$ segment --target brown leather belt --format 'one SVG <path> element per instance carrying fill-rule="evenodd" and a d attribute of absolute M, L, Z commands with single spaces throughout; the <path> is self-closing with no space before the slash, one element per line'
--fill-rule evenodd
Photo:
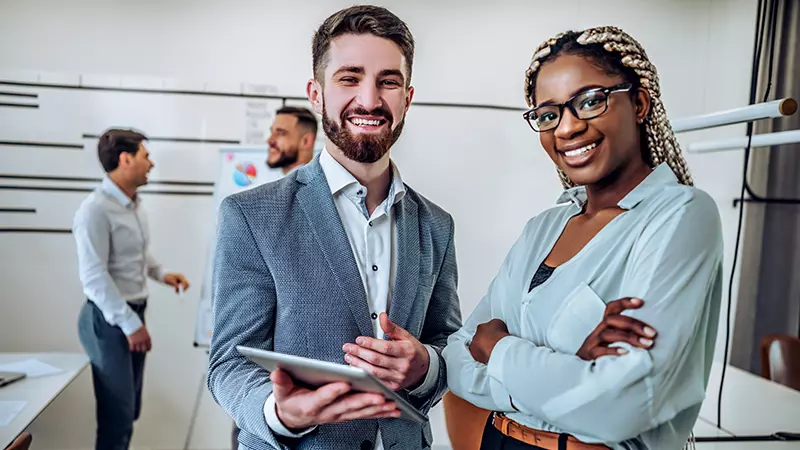
<path fill-rule="evenodd" d="M 609 449 L 609 447 L 601 444 L 588 444 L 566 434 L 561 434 L 533 429 L 520 424 L 499 413 L 493 413 L 493 426 L 504 435 L 531 445 L 551 450 L 579 450 L 584 449 L 588 450 Z"/>

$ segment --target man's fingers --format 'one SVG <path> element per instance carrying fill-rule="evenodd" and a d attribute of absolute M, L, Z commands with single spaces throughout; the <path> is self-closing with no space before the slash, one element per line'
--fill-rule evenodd
<path fill-rule="evenodd" d="M 614 315 L 606 318 L 606 324 L 612 328 L 629 331 L 635 333 L 640 336 L 652 339 L 656 336 L 657 332 L 645 323 L 632 317 L 620 315 Z"/>
<path fill-rule="evenodd" d="M 379 322 L 383 331 L 385 335 L 393 339 L 398 340 L 406 340 L 412 336 L 406 330 L 390 321 L 387 314 L 384 312 L 379 315 Z"/>
<path fill-rule="evenodd" d="M 399 418 L 401 415 L 401 411 L 397 410 L 396 411 L 385 413 L 379 413 L 374 415 L 363 417 L 359 417 L 355 419 L 337 419 L 334 423 L 340 423 L 345 422 L 349 420 L 364 419 L 372 419 L 395 418 Z"/>
<path fill-rule="evenodd" d="M 361 419 L 368 419 L 394 417 L 400 417 L 400 412 L 392 401 L 381 405 L 369 406 L 359 410 L 346 412 L 337 417 L 335 421 L 339 422 Z"/>
<path fill-rule="evenodd" d="M 391 370 L 373 365 L 353 355 L 347 354 L 344 359 L 352 366 L 361 368 L 385 383 L 392 383 L 390 382 L 398 383 L 402 381 L 402 374 L 393 370 Z"/>
<path fill-rule="evenodd" d="M 276 396 L 276 400 L 282 399 L 291 393 L 295 386 L 291 376 L 283 370 L 276 370 L 270 373 L 270 379 L 273 384 L 273 391 Z"/>
<path fill-rule="evenodd" d="M 645 349 L 649 349 L 653 346 L 654 342 L 652 339 L 641 337 L 634 333 L 629 332 L 612 328 L 608 328 L 599 335 L 605 346 L 612 343 L 621 342 L 625 342 L 637 347 Z"/>
<path fill-rule="evenodd" d="M 355 344 L 345 344 L 343 347 L 343 351 L 350 353 L 350 350 L 355 350 L 359 347 L 367 349 L 386 355 L 397 357 L 406 357 L 413 353 L 413 347 L 410 341 L 390 341 L 363 336 L 357 338 Z"/>
<path fill-rule="evenodd" d="M 383 405 L 387 402 L 385 398 L 379 394 L 369 393 L 352 393 L 347 395 L 339 397 L 333 402 L 321 409 L 319 416 L 321 422 L 331 421 L 335 420 L 345 414 L 356 412 L 365 408 L 379 406 Z"/>
<path fill-rule="evenodd" d="M 343 349 L 347 355 L 354 356 L 359 358 L 375 366 L 393 370 L 401 370 L 405 367 L 403 358 L 411 357 L 410 350 L 397 348 L 401 343 L 382 341 L 369 338 L 360 338 L 356 341 L 364 342 L 363 346 L 351 344 L 344 344 Z M 376 349 L 374 350 L 368 346 L 389 350 L 390 354 Z"/>
<path fill-rule="evenodd" d="M 316 389 L 313 393 L 314 400 L 318 410 L 322 410 L 335 402 L 351 390 L 350 386 L 347 383 L 341 382 L 327 384 Z"/>

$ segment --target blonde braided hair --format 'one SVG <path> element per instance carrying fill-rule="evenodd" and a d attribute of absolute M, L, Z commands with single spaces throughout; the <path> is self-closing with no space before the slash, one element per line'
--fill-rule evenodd
<path fill-rule="evenodd" d="M 682 185 L 693 185 L 693 181 L 667 116 L 661 97 L 658 74 L 655 67 L 648 58 L 644 49 L 635 39 L 617 27 L 605 26 L 587 29 L 582 32 L 569 32 L 561 33 L 542 43 L 534 53 L 529 67 L 525 75 L 525 96 L 527 104 L 532 107 L 535 103 L 535 87 L 536 77 L 542 64 L 562 50 L 575 52 L 595 46 L 600 48 L 603 56 L 595 55 L 595 59 L 608 55 L 618 58 L 618 62 L 625 68 L 633 71 L 638 79 L 634 81 L 647 90 L 651 99 L 651 107 L 643 123 L 648 153 L 644 155 L 646 161 L 652 168 L 666 161 Z M 558 172 L 564 188 L 570 188 L 576 186 L 559 167 Z"/>

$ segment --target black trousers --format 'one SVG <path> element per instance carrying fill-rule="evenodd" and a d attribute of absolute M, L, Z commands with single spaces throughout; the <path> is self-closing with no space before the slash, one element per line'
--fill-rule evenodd
<path fill-rule="evenodd" d="M 498 430 L 494 426 L 492 422 L 493 414 L 490 415 L 485 425 L 480 450 L 546 450 L 544 448 L 526 443 L 504 435 Z M 566 440 L 564 443 L 564 448 L 566 448 Z"/>

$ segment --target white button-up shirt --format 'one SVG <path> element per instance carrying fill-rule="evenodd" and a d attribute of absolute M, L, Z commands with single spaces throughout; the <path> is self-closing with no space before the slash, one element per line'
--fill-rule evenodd
<path fill-rule="evenodd" d="M 601 442 L 615 449 L 682 449 L 697 418 L 704 396 L 715 347 L 722 288 L 722 236 L 718 210 L 712 198 L 698 189 L 680 185 L 670 168 L 663 163 L 617 204 L 624 209 L 570 260 L 557 267 L 549 279 L 529 292 L 532 277 L 551 250 L 571 217 L 580 214 L 587 198 L 584 187 L 567 190 L 558 201 L 568 203 L 548 210 L 530 220 L 517 243 L 513 246 L 488 291 L 460 331 L 450 336 L 444 353 L 449 387 L 455 394 L 484 409 L 507 413 L 509 418 L 534 429 L 570 434 L 588 443 Z M 584 361 L 575 354 L 602 319 L 607 303 L 624 297 L 642 298 L 644 306 L 624 312 L 654 327 L 659 332 L 654 346 L 649 351 L 622 344 L 630 353 Z M 504 320 L 511 335 L 496 343 L 487 365 L 474 361 L 468 347 L 478 325 L 494 318 Z"/>
<path fill-rule="evenodd" d="M 148 251 L 150 238 L 147 219 L 139 195 L 132 201 L 109 177 L 104 177 L 100 186 L 93 191 L 82 203 L 75 215 L 72 232 L 77 245 L 80 278 L 84 293 L 98 307 L 109 324 L 120 327 L 126 335 L 130 335 L 142 326 L 140 319 L 126 302 L 142 302 L 148 297 L 147 276 L 163 282 L 164 270 Z"/>
<path fill-rule="evenodd" d="M 320 156 L 320 164 L 332 193 L 335 205 L 345 230 L 363 282 L 369 306 L 375 336 L 384 336 L 379 323 L 380 312 L 388 312 L 397 268 L 397 238 L 396 221 L 393 208 L 405 195 L 406 190 L 398 169 L 392 162 L 392 180 L 387 198 L 370 215 L 366 206 L 367 189 L 324 149 Z M 426 345 L 430 363 L 427 374 L 422 384 L 409 394 L 421 396 L 429 392 L 435 385 L 439 367 L 438 355 L 432 347 Z M 277 434 L 289 437 L 299 437 L 311 432 L 312 428 L 300 434 L 294 434 L 284 427 L 278 418 L 275 409 L 274 397 L 270 394 L 264 408 L 265 417 L 270 428 Z M 375 449 L 384 450 L 379 430 L 378 430 Z"/>

